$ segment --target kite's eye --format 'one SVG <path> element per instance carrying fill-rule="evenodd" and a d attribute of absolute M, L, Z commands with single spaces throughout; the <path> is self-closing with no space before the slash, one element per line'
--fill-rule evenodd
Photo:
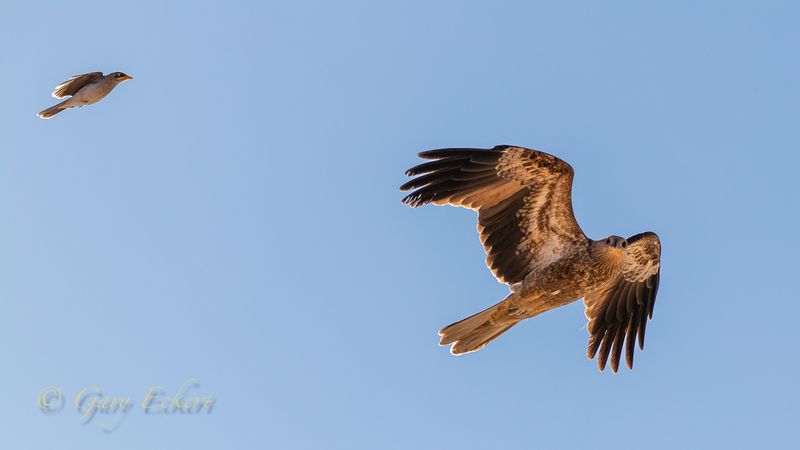
<path fill-rule="evenodd" d="M 623 241 L 622 246 L 624 248 L 626 248 L 627 244 L 627 242 Z"/>
<path fill-rule="evenodd" d="M 609 238 L 607 238 L 606 243 L 608 245 L 610 245 L 611 241 L 611 239 Z"/>

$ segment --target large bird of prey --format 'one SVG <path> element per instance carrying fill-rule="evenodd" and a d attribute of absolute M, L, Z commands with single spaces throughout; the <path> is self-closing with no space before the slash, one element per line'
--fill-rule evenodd
<path fill-rule="evenodd" d="M 660 277 L 660 239 L 651 231 L 625 238 L 613 235 L 601 240 L 592 240 L 584 234 L 574 217 L 571 198 L 573 170 L 569 164 L 547 153 L 516 146 L 497 146 L 491 149 L 453 148 L 422 152 L 418 156 L 429 161 L 408 170 L 406 174 L 415 178 L 401 186 L 402 191 L 414 190 L 402 200 L 413 208 L 428 203 L 459 206 L 475 210 L 478 214 L 478 231 L 487 255 L 486 262 L 497 279 L 510 287 L 510 294 L 498 304 L 440 330 L 440 345 L 451 345 L 451 352 L 456 355 L 479 350 L 520 321 L 583 298 L 590 337 L 587 352 L 588 359 L 597 356 L 598 368 L 603 371 L 610 355 L 612 372 L 617 372 L 624 345 L 627 366 L 632 369 L 635 340 L 643 350 L 646 321 L 651 318 Z"/>

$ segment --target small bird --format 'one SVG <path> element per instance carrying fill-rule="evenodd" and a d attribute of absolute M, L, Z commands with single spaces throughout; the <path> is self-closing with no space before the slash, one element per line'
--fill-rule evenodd
<path fill-rule="evenodd" d="M 597 355 L 598 368 L 603 371 L 610 356 L 612 372 L 617 372 L 623 349 L 627 366 L 632 369 L 635 340 L 643 348 L 647 320 L 651 318 L 659 284 L 661 243 L 654 232 L 639 233 L 628 238 L 612 235 L 600 240 L 592 240 L 583 233 L 573 214 L 571 191 L 574 171 L 570 165 L 550 154 L 521 147 L 501 145 L 490 149 L 457 148 L 433 150 L 420 153 L 420 157 L 429 161 L 408 170 L 406 174 L 415 178 L 401 186 L 402 191 L 414 190 L 402 200 L 414 208 L 426 204 L 461 206 L 478 211 L 478 231 L 487 255 L 487 264 L 498 280 L 510 286 L 510 294 L 497 304 L 440 330 L 440 345 L 450 345 L 454 355 L 477 351 L 521 321 L 583 298 L 590 337 L 586 355 L 591 359 Z"/>
<path fill-rule="evenodd" d="M 55 87 L 52 96 L 59 99 L 70 97 L 66 100 L 36 114 L 43 119 L 48 119 L 66 109 L 76 107 L 80 107 L 98 102 L 111 92 L 117 85 L 127 80 L 134 78 L 122 72 L 112 72 L 105 76 L 100 72 L 93 72 L 74 76 Z"/>

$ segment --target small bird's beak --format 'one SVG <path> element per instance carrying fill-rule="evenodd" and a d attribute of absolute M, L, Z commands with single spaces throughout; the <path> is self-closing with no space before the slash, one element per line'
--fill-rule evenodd
<path fill-rule="evenodd" d="M 122 80 L 123 81 L 131 80 L 134 78 L 132 77 L 133 76 L 125 75 Z"/>

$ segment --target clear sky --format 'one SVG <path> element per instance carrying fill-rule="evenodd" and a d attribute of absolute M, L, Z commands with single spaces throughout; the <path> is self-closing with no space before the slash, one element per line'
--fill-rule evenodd
<path fill-rule="evenodd" d="M 797 2 L 690 1 L 650 2 L 305 1 L 235 2 L 94 1 L 77 3 L 4 0 L 0 14 L 3 94 L 0 115 L 0 345 L 3 400 L 0 409 L 0 447 L 17 449 L 373 449 L 786 448 L 796 442 L 799 394 L 797 260 L 800 75 Z M 588 338 L 580 301 L 526 321 L 478 353 L 456 358 L 437 345 L 437 329 L 497 302 L 508 292 L 486 269 L 472 211 L 430 206 L 414 210 L 401 205 L 399 187 L 420 150 L 452 146 L 487 147 L 511 143 L 549 151 L 575 167 L 574 204 L 577 220 L 591 238 L 656 231 L 663 241 L 661 287 L 643 353 L 637 350 L 635 370 L 600 373 L 584 353 Z M 134 76 L 100 103 L 43 121 L 34 113 L 54 103 L 51 88 L 74 73 L 117 70 Z M 210 414 L 145 414 L 139 406 L 149 385 L 174 393 L 192 376 L 216 402 Z M 105 415 L 82 425 L 74 397 L 89 386 L 138 403 L 112 433 L 99 426 L 117 419 Z M 37 405 L 37 394 L 49 385 L 63 390 L 64 409 L 45 415 Z"/>

